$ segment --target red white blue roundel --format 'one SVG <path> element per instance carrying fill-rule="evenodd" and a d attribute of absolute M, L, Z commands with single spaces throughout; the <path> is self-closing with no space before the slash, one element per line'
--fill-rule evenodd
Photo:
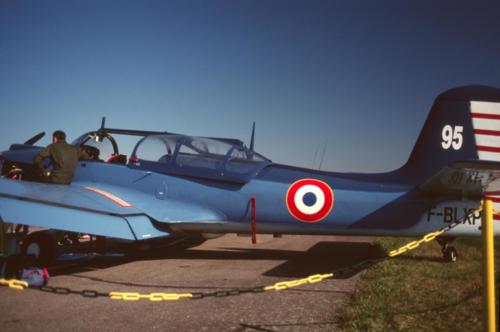
<path fill-rule="evenodd" d="M 286 200 L 287 207 L 290 213 L 297 219 L 303 222 L 312 223 L 318 222 L 326 217 L 333 208 L 334 198 L 333 192 L 329 185 L 322 181 L 314 179 L 301 179 L 292 184 L 287 191 Z"/>

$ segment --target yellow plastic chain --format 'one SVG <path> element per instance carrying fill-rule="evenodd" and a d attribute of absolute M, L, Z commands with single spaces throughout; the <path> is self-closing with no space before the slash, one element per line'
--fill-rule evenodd
<path fill-rule="evenodd" d="M 425 242 L 429 242 L 434 240 L 437 237 L 444 233 L 444 231 L 438 231 L 427 234 L 423 238 L 419 240 L 413 241 L 397 249 L 390 251 L 388 255 L 390 257 L 394 257 L 416 248 L 421 244 Z"/>
<path fill-rule="evenodd" d="M 29 287 L 28 283 L 24 281 L 15 279 L 5 280 L 7 279 L 0 279 L 0 285 L 8 286 L 10 288 L 18 290 L 24 290 L 24 289 Z"/>
<path fill-rule="evenodd" d="M 441 235 L 446 231 L 448 227 L 447 228 L 433 232 L 426 235 L 419 240 L 413 241 L 397 249 L 390 251 L 388 255 L 390 257 L 394 257 L 402 254 L 408 251 L 415 249 L 423 243 L 433 241 L 437 237 Z M 473 215 L 478 212 L 481 212 L 483 208 L 483 201 L 481 201 L 481 206 L 470 213 L 466 217 Z M 496 213 L 496 211 L 493 212 Z"/>
<path fill-rule="evenodd" d="M 180 294 L 158 293 L 143 294 L 132 292 L 110 292 L 109 295 L 110 299 L 114 300 L 133 301 L 138 301 L 142 299 L 148 299 L 153 302 L 168 301 L 172 301 L 184 299 L 194 297 L 191 293 Z"/>
<path fill-rule="evenodd" d="M 333 278 L 334 274 L 330 273 L 331 274 L 320 274 L 312 275 L 306 278 L 289 281 L 279 282 L 264 288 L 265 291 L 279 291 L 299 286 L 305 284 L 311 284 L 323 281 L 324 279 Z"/>

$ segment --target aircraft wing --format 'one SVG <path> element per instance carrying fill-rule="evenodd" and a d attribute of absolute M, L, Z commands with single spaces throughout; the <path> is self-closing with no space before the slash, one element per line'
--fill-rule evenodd
<path fill-rule="evenodd" d="M 225 217 L 219 213 L 206 208 L 187 202 L 163 199 L 134 190 L 100 183 L 84 182 L 75 182 L 70 185 L 59 185 L 0 179 L 0 218 L 5 222 L 35 226 L 39 227 L 92 234 L 131 240 L 139 240 L 170 235 L 166 223 L 224 221 Z"/>
<path fill-rule="evenodd" d="M 500 162 L 484 161 L 476 160 L 478 161 L 471 161 L 455 162 L 448 166 L 418 187 L 425 192 L 440 194 L 460 196 L 470 198 L 476 198 L 480 199 L 484 196 L 493 196 L 500 195 Z"/>

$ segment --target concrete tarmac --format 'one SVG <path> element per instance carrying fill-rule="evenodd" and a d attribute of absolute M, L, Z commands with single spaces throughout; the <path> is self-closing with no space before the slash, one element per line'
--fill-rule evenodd
<path fill-rule="evenodd" d="M 139 330 L 180 331 L 332 331 L 338 330 L 338 312 L 348 302 L 355 289 L 360 273 L 350 275 L 279 292 L 254 293 L 227 297 L 212 297 L 196 300 L 186 300 L 162 302 L 143 300 L 133 302 L 113 301 L 106 297 L 92 299 L 73 294 L 61 295 L 32 290 L 17 291 L 0 286 L 0 331 L 135 331 Z M 373 257 L 378 253 L 368 237 L 306 236 L 284 236 L 278 239 L 268 235 L 258 235 L 258 244 L 252 246 L 250 238 L 226 235 L 217 239 L 210 240 L 198 247 L 182 251 L 148 252 L 134 258 L 109 256 L 73 262 L 60 262 L 50 269 L 51 277 L 49 285 L 53 287 L 66 287 L 80 291 L 86 289 L 102 292 L 120 291 L 146 294 L 154 292 L 171 293 L 211 292 L 273 284 L 277 282 L 306 277 L 313 274 L 323 273 Z"/>

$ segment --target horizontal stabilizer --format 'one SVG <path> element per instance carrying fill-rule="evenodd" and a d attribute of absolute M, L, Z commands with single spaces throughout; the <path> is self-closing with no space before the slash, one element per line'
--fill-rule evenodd
<path fill-rule="evenodd" d="M 446 167 L 418 187 L 425 192 L 440 194 L 460 196 L 470 198 L 480 198 L 485 195 L 491 193 L 500 192 L 500 162 L 475 160 L 471 161 L 465 161 L 455 162 Z"/>

